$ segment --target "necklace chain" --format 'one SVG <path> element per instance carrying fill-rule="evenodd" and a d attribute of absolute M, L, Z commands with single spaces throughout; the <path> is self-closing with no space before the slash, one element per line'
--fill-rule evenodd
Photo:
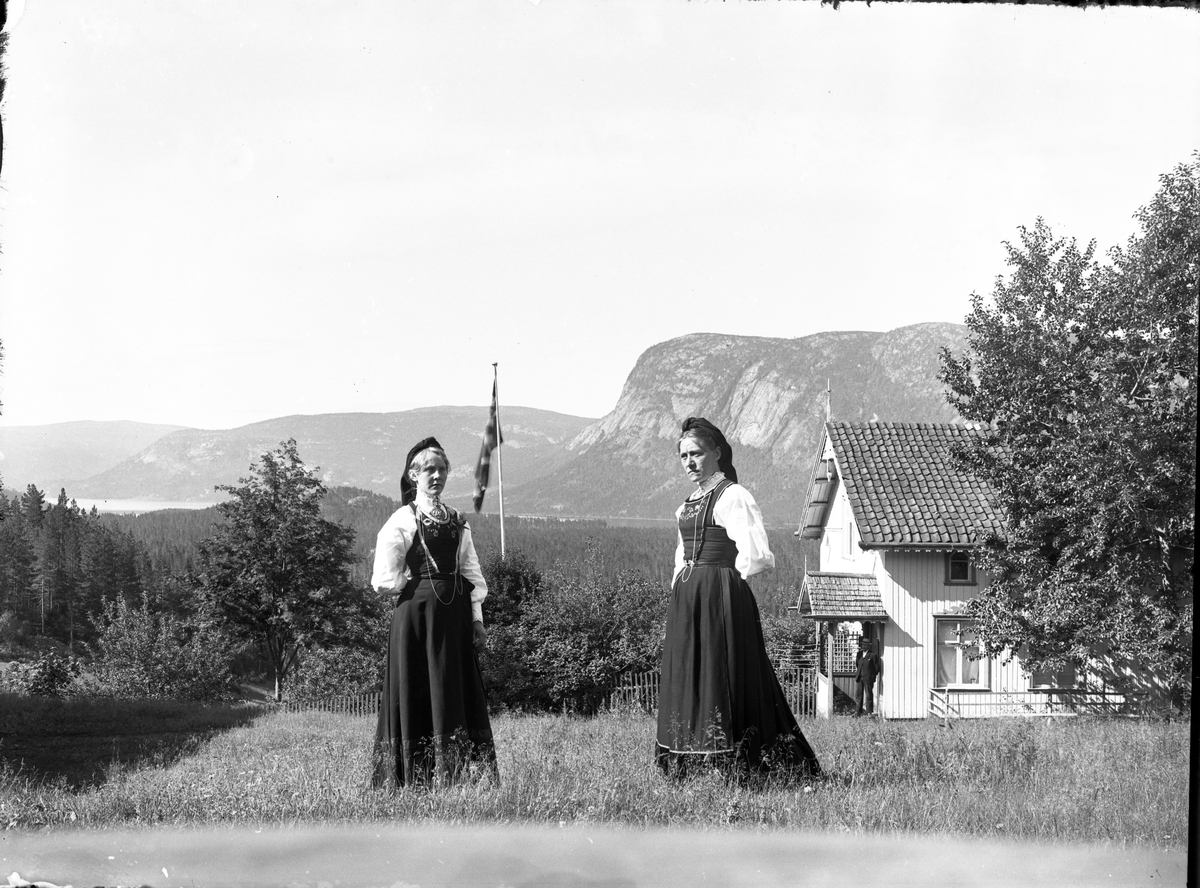
<path fill-rule="evenodd" d="M 688 498 L 691 500 L 696 500 L 701 498 L 711 492 L 721 481 L 725 479 L 725 475 L 720 471 L 715 472 L 697 486 L 697 490 Z"/>
<path fill-rule="evenodd" d="M 704 538 L 700 531 L 699 521 L 701 515 L 707 513 L 708 505 L 703 505 L 696 509 L 693 515 L 693 533 L 692 538 L 694 550 L 690 559 L 685 560 L 684 570 L 681 574 L 681 580 L 685 581 L 690 577 L 703 546 Z M 702 503 L 725 478 L 722 472 L 718 471 L 700 484 L 696 493 L 689 497 L 689 502 Z"/>
<path fill-rule="evenodd" d="M 449 512 L 446 506 L 443 504 L 438 495 L 434 494 L 429 497 L 431 507 L 427 510 L 423 508 L 419 509 L 423 515 L 437 523 L 442 524 L 446 523 L 449 519 Z"/>
<path fill-rule="evenodd" d="M 440 569 L 426 542 L 424 528 L 419 525 L 434 523 L 425 519 L 432 519 L 440 524 L 445 524 L 448 520 L 447 510 L 435 496 L 435 510 L 440 508 L 442 515 L 440 520 L 434 515 L 427 514 L 422 511 L 423 519 L 418 524 L 416 532 L 421 542 L 425 557 L 424 570 L 425 579 L 429 582 L 436 598 L 441 604 L 448 606 L 453 602 L 459 583 L 459 573 L 456 553 L 455 560 L 454 579 L 449 599 L 441 599 L 433 574 L 440 573 Z M 432 564 L 433 572 L 429 571 Z"/>

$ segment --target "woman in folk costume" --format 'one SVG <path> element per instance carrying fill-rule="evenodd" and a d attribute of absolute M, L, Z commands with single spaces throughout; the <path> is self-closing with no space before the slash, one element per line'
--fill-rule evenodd
<path fill-rule="evenodd" d="M 401 483 L 402 505 L 387 521 L 377 536 L 372 584 L 381 594 L 395 596 L 376 738 L 374 784 L 380 786 L 455 782 L 473 769 L 496 775 L 495 750 L 477 652 L 487 646 L 481 604 L 487 592 L 469 527 L 460 513 L 440 501 L 450 463 L 439 443 L 432 437 L 420 441 L 408 454 Z"/>
<path fill-rule="evenodd" d="M 737 483 L 729 442 L 717 427 L 703 418 L 690 417 L 683 424 L 678 446 L 683 469 L 696 488 L 677 512 L 679 535 L 672 591 L 668 609 L 659 698 L 656 759 L 663 772 L 683 775 L 691 764 L 712 761 L 746 772 L 785 771 L 816 777 L 822 770 L 788 705 L 765 648 L 757 604 L 746 578 L 775 567 L 761 513 L 752 495 Z"/>

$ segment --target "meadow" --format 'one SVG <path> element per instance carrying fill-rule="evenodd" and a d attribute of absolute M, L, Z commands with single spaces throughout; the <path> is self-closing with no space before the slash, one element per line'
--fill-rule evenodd
<path fill-rule="evenodd" d="M 202 710 L 146 701 L 138 711 L 106 716 L 100 703 L 72 723 L 69 701 L 50 701 L 37 713 L 7 711 L 0 727 L 0 825 L 6 829 L 82 828 L 384 822 L 442 826 L 474 824 L 602 825 L 635 828 L 659 827 L 935 834 L 1068 842 L 1097 841 L 1179 848 L 1187 844 L 1189 724 L 1177 722 L 1086 718 L 988 720 L 941 726 L 935 722 L 892 723 L 844 718 L 801 724 L 831 777 L 813 785 L 768 780 L 763 786 L 738 785 L 713 770 L 679 782 L 663 779 L 651 764 L 654 717 L 635 710 L 608 712 L 592 718 L 557 715 L 500 715 L 494 721 L 501 779 L 439 789 L 373 790 L 366 785 L 374 718 L 214 707 Z M 74 755 L 46 743 L 75 737 Z"/>

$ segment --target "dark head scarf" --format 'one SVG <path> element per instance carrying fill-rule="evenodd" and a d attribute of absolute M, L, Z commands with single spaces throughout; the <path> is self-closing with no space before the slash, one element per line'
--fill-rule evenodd
<path fill-rule="evenodd" d="M 719 428 L 707 420 L 701 417 L 689 417 L 683 422 L 680 438 L 688 437 L 697 432 L 700 437 L 709 439 L 721 452 L 718 462 L 718 468 L 730 481 L 737 482 L 737 474 L 732 461 L 732 448 Z"/>
<path fill-rule="evenodd" d="M 421 452 L 432 447 L 445 451 L 435 437 L 427 437 L 418 442 L 408 453 L 406 459 L 401 480 L 401 505 L 407 505 L 415 499 L 416 489 L 409 476 L 409 471 L 414 458 Z"/>

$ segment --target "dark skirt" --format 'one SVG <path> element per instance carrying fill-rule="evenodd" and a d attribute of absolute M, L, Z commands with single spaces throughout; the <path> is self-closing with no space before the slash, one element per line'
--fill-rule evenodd
<path fill-rule="evenodd" d="M 478 772 L 496 777 L 495 751 L 482 676 L 473 643 L 470 597 L 460 589 L 455 595 L 453 578 L 434 577 L 410 583 L 401 595 L 392 615 L 376 738 L 373 784 L 390 787 L 408 784 L 449 784 Z"/>
<path fill-rule="evenodd" d="M 743 771 L 790 771 L 805 776 L 820 776 L 818 759 L 800 730 L 766 652 L 756 600 L 750 588 L 733 567 L 698 564 L 675 582 L 668 611 L 660 683 L 656 759 L 663 771 L 681 773 L 697 763 L 727 764 Z"/>

